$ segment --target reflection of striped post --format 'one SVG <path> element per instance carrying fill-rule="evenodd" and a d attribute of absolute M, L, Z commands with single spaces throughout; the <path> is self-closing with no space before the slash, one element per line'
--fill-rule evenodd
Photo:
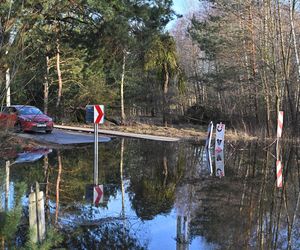
<path fill-rule="evenodd" d="M 277 138 L 280 138 L 282 134 L 283 124 L 283 111 L 279 111 L 278 116 L 277 132 Z"/>
<path fill-rule="evenodd" d="M 282 184 L 283 180 L 282 175 L 282 171 L 283 167 L 280 160 L 277 160 L 276 165 L 277 182 L 277 186 L 278 188 L 282 188 Z"/>

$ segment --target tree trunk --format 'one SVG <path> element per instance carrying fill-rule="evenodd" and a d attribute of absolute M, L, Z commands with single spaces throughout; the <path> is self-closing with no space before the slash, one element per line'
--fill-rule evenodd
<path fill-rule="evenodd" d="M 169 75 L 167 63 L 164 63 L 164 71 L 165 77 L 163 87 L 163 122 L 164 126 L 167 126 L 167 109 L 168 111 L 167 102 L 168 87 L 169 81 Z"/>
<path fill-rule="evenodd" d="M 49 97 L 48 99 L 49 93 L 49 75 L 50 65 L 49 56 L 46 56 L 46 72 L 44 86 L 44 113 L 47 114 L 48 112 L 48 101 Z"/>
<path fill-rule="evenodd" d="M 10 70 L 11 69 L 7 68 L 6 73 L 6 105 L 9 106 L 11 105 L 11 101 L 10 86 L 11 81 L 10 76 Z"/>
<path fill-rule="evenodd" d="M 62 78 L 60 66 L 60 46 L 58 38 L 57 41 L 56 46 L 57 51 L 56 58 L 57 59 L 56 64 L 58 80 L 58 93 L 56 107 L 59 107 L 61 101 L 62 91 L 62 87 L 63 83 L 62 82 Z"/>
<path fill-rule="evenodd" d="M 126 115 L 125 117 L 124 102 L 124 84 L 125 72 L 126 56 L 126 50 L 124 50 L 123 61 L 122 70 L 121 83 L 120 90 L 121 106 L 121 123 L 122 125 L 125 123 Z"/>
<path fill-rule="evenodd" d="M 252 82 L 255 86 L 255 90 L 254 103 L 255 112 L 256 124 L 259 125 L 259 116 L 258 111 L 259 113 L 258 106 L 259 106 L 258 101 L 258 90 L 256 82 L 257 65 L 256 64 L 256 54 L 255 41 L 254 26 L 253 19 L 252 6 L 250 3 L 249 8 L 249 20 L 250 24 L 251 42 L 251 51 L 252 59 L 251 57 L 252 75 Z"/>
<path fill-rule="evenodd" d="M 281 52 L 283 61 L 284 81 L 286 89 L 286 93 L 290 110 L 292 121 L 294 121 L 294 105 L 292 101 L 291 94 L 289 79 L 289 74 L 288 65 L 290 58 L 289 59 L 290 52 L 286 53 L 285 50 L 284 40 L 283 35 L 282 29 L 281 14 L 281 10 L 279 2 L 277 2 L 277 7 L 279 27 L 280 44 L 281 48 Z M 280 86 L 276 85 L 276 90 L 278 102 L 277 100 L 277 113 L 279 112 L 281 104 L 281 96 L 279 96 L 280 92 L 279 87 Z"/>
<path fill-rule="evenodd" d="M 294 129 L 296 132 L 297 126 L 297 119 L 299 107 L 300 88 L 300 63 L 298 50 L 297 45 L 297 41 L 295 32 L 294 17 L 295 7 L 296 1 L 294 0 L 293 1 L 289 0 L 290 6 L 290 16 L 291 30 L 293 39 L 293 43 L 295 56 L 297 68 L 297 84 L 296 103 L 296 109 L 295 120 L 296 122 L 292 123 L 295 125 Z"/>

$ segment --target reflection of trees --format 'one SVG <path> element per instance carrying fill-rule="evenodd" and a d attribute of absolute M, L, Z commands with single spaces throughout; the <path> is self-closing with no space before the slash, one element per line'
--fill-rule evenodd
<path fill-rule="evenodd" d="M 56 183 L 56 201 L 55 218 L 55 222 L 57 225 L 58 220 L 59 210 L 60 194 L 60 186 L 62 171 L 62 159 L 60 151 L 57 152 L 58 158 L 58 171 Z"/>
<path fill-rule="evenodd" d="M 110 222 L 102 223 L 96 226 L 87 226 L 89 227 L 81 226 L 71 230 L 73 232 L 66 232 L 67 237 L 67 245 L 69 249 L 147 249 L 147 247 L 141 244 L 134 233 L 131 232 L 129 228 L 122 224 L 121 221 L 112 221 Z"/>
<path fill-rule="evenodd" d="M 213 178 L 205 180 L 204 185 L 196 185 L 196 189 L 198 204 L 201 204 L 198 208 L 191 223 L 191 232 L 193 236 L 198 235 L 204 236 L 208 241 L 216 244 L 223 249 L 243 249 L 248 247 L 258 249 L 297 249 L 300 247 L 299 242 L 299 212 L 298 208 L 299 204 L 299 184 L 300 170 L 296 155 L 295 148 L 290 145 L 284 145 L 284 152 L 283 156 L 284 168 L 284 185 L 283 189 L 276 189 L 275 160 L 269 150 L 261 150 L 265 146 L 254 143 L 250 145 L 242 151 L 238 151 L 232 155 L 229 148 L 226 153 L 233 156 L 227 159 L 226 166 L 228 170 L 226 178 L 221 180 Z"/>
<path fill-rule="evenodd" d="M 16 235 L 17 230 L 18 232 L 18 227 L 20 223 L 22 215 L 22 204 L 21 199 L 25 192 L 26 188 L 26 187 L 25 183 L 19 183 L 15 185 L 15 195 L 13 207 L 10 211 L 2 212 L 0 210 L 0 238 L 2 242 L 2 245 L 3 249 L 8 248 L 12 248 L 15 246 L 15 242 L 14 242 Z"/>
<path fill-rule="evenodd" d="M 175 184 L 170 184 L 166 186 L 162 185 L 161 181 L 151 180 L 146 177 L 136 182 L 132 182 L 132 186 L 131 191 L 135 194 L 132 198 L 132 206 L 135 210 L 138 216 L 139 217 L 144 220 L 149 220 L 153 219 L 157 215 L 163 213 L 169 213 L 173 207 L 174 202 L 175 198 Z"/>
<path fill-rule="evenodd" d="M 130 177 L 130 187 L 129 187 L 131 203 L 137 214 L 142 220 L 151 220 L 157 215 L 163 213 L 169 213 L 173 207 L 175 199 L 175 191 L 176 185 L 182 174 L 185 162 L 182 158 L 178 145 L 179 144 L 164 143 L 160 143 L 148 141 L 132 141 L 131 148 L 129 143 L 128 150 L 129 151 L 127 161 L 131 162 L 128 170 Z"/>
<path fill-rule="evenodd" d="M 57 198 L 57 185 L 59 185 L 59 200 L 61 205 L 78 200 L 82 200 L 82 198 L 85 192 L 86 183 L 93 184 L 93 159 L 92 152 L 86 149 L 81 148 L 77 150 L 61 150 L 60 153 L 56 152 L 49 157 L 50 172 L 50 176 L 49 180 L 50 184 L 49 194 L 51 199 L 56 200 Z"/>

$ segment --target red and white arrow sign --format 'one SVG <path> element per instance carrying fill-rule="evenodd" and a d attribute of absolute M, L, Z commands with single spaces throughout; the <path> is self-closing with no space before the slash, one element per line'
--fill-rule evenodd
<path fill-rule="evenodd" d="M 104 105 L 94 105 L 94 123 L 97 124 L 103 124 L 104 122 Z"/>
<path fill-rule="evenodd" d="M 96 185 L 95 187 L 94 185 L 93 200 L 93 204 L 98 205 L 100 204 L 98 203 L 103 203 L 103 185 Z"/>

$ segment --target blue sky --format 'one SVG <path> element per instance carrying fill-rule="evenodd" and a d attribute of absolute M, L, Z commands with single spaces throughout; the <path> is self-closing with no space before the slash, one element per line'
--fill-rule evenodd
<path fill-rule="evenodd" d="M 186 14 L 189 10 L 187 2 L 187 0 L 173 0 L 174 4 L 173 8 L 177 13 L 182 14 Z"/>
<path fill-rule="evenodd" d="M 173 9 L 178 13 L 183 15 L 186 14 L 191 11 L 195 10 L 199 8 L 201 4 L 199 0 L 173 0 Z"/>
<path fill-rule="evenodd" d="M 199 0 L 173 0 L 174 6 L 173 4 L 173 9 L 174 9 L 176 13 L 183 15 L 187 14 L 188 13 L 193 10 L 194 10 L 200 5 Z M 175 20 L 174 20 L 167 25 L 167 30 L 171 28 L 174 24 L 177 21 Z"/>

